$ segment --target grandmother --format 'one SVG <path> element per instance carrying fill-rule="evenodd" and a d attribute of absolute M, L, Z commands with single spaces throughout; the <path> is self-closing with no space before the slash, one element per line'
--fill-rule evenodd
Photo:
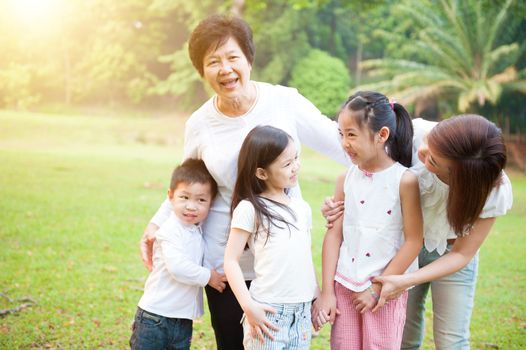
<path fill-rule="evenodd" d="M 295 89 L 251 80 L 251 74 L 255 51 L 251 30 L 247 23 L 236 17 L 214 15 L 201 21 L 191 34 L 189 42 L 189 54 L 194 67 L 216 94 L 194 112 L 186 122 L 183 158 L 201 158 L 218 184 L 218 194 L 203 225 L 203 235 L 205 243 L 205 253 L 204 266 L 223 273 L 223 256 L 229 230 L 231 198 L 236 179 L 236 165 L 241 145 L 246 135 L 257 125 L 269 125 L 282 129 L 292 136 L 298 148 L 303 144 L 346 165 L 347 159 L 340 145 L 340 140 L 336 123 L 321 114 L 318 109 Z M 242 310 L 225 279 L 218 285 L 209 285 L 205 288 L 218 349 L 242 349 L 243 331 L 241 326 Z M 151 248 L 156 230 L 168 218 L 171 208 L 170 201 L 165 201 L 147 226 L 141 241 L 141 253 L 146 266 L 151 270 Z M 248 286 L 254 277 L 253 257 L 247 249 L 240 262 Z M 298 187 L 291 189 L 291 195 L 301 197 Z"/>

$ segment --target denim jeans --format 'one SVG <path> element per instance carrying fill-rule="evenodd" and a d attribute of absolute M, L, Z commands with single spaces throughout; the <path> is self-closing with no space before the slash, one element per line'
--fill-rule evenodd
<path fill-rule="evenodd" d="M 274 338 L 273 342 L 267 335 L 264 339 L 264 343 L 261 343 L 259 339 L 253 339 L 250 334 L 250 326 L 244 316 L 242 320 L 244 335 L 244 342 L 245 350 L 309 350 L 311 341 L 311 302 L 303 303 L 277 304 L 267 304 L 276 310 L 276 314 L 268 313 L 266 315 L 268 320 L 279 328 L 277 331 L 270 331 Z"/>
<path fill-rule="evenodd" d="M 130 349 L 137 350 L 173 349 L 176 350 L 189 350 L 192 336 L 192 320 L 188 319 L 170 318 L 164 317 L 138 308 L 132 329 L 133 331 L 130 341 Z"/>
<path fill-rule="evenodd" d="M 470 333 L 470 320 L 473 307 L 478 268 L 478 252 L 469 263 L 462 269 L 450 275 L 434 281 L 416 286 L 409 290 L 409 296 L 407 304 L 407 312 L 402 344 L 402 349 L 420 349 L 424 338 L 425 304 L 427 293 L 431 288 L 433 313 L 433 332 L 435 345 L 437 350 L 458 350 L 470 349 L 469 339 Z M 441 257 L 436 251 L 429 252 L 423 247 L 418 257 L 420 267 L 426 266 Z M 452 246 L 448 245 L 446 254 L 451 250 Z"/>

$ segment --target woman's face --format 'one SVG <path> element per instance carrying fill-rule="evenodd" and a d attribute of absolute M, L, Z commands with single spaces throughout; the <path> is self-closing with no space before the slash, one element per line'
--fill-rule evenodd
<path fill-rule="evenodd" d="M 252 67 L 235 39 L 230 37 L 225 43 L 214 50 L 207 53 L 203 60 L 203 72 L 204 77 L 213 90 L 215 91 L 219 98 L 231 99 L 247 95 L 250 91 L 250 75 Z"/>
<path fill-rule="evenodd" d="M 443 183 L 449 184 L 449 178 L 450 170 L 452 166 L 452 161 L 438 154 L 434 148 L 428 144 L 426 136 L 423 142 L 418 151 L 418 155 L 419 159 L 426 167 L 429 171 L 437 175 L 437 176 Z"/>

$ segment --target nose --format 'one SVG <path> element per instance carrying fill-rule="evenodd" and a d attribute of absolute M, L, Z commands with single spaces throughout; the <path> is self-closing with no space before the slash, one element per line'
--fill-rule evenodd
<path fill-rule="evenodd" d="M 185 209 L 190 210 L 196 210 L 196 207 L 193 202 L 187 202 L 185 206 Z"/>
<path fill-rule="evenodd" d="M 293 172 L 296 173 L 299 171 L 300 167 L 301 163 L 300 165 L 300 160 L 298 159 L 297 158 L 294 162 L 293 168 Z"/>
<path fill-rule="evenodd" d="M 426 144 L 423 144 L 419 147 L 418 152 L 418 157 L 421 162 L 424 163 L 426 162 L 426 159 L 428 155 L 428 149 Z"/>
<path fill-rule="evenodd" d="M 232 72 L 232 68 L 230 62 L 226 61 L 222 61 L 224 62 L 221 62 L 220 70 L 220 74 L 224 75 L 228 74 Z"/>

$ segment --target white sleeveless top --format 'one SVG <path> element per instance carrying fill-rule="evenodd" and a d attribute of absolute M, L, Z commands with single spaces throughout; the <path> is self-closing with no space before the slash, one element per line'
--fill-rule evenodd
<path fill-rule="evenodd" d="M 347 288 L 356 292 L 360 292 L 370 287 L 372 278 L 381 274 L 398 251 L 404 242 L 403 222 L 400 199 L 400 183 L 402 175 L 408 169 L 399 163 L 395 163 L 387 169 L 373 174 L 364 172 L 354 165 L 349 168 L 344 182 L 345 208 L 343 222 L 343 240 L 340 251 L 335 280 Z M 417 258 L 408 268 L 407 273 L 417 269 Z"/>

